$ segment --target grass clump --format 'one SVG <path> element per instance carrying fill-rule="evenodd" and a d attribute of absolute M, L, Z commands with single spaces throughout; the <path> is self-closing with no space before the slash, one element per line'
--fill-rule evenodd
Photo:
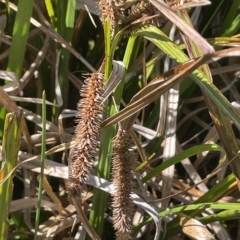
<path fill-rule="evenodd" d="M 111 0 L 33 1 L 27 5 L 25 1 L 19 0 L 17 7 L 13 1 L 2 1 L 0 7 L 8 10 L 8 24 L 1 32 L 1 77 L 3 81 L 0 87 L 1 189 L 5 189 L 0 200 L 1 206 L 9 206 L 4 212 L 4 223 L 10 222 L 10 226 L 1 224 L 1 239 L 34 239 L 61 239 L 78 237 L 96 239 L 183 239 L 187 238 L 216 239 L 234 239 L 238 232 L 238 219 L 240 211 L 238 202 L 240 173 L 238 140 L 240 127 L 238 79 L 239 36 L 238 11 L 239 0 L 231 1 L 187 1 L 169 0 L 115 1 Z M 17 109 L 22 111 L 24 117 L 17 121 L 17 129 L 10 140 L 9 115 L 18 116 Z M 41 94 L 46 91 L 46 120 L 41 108 L 45 101 Z M 9 168 L 5 169 L 12 160 L 16 162 Z M 40 188 L 38 182 L 40 172 Z"/>

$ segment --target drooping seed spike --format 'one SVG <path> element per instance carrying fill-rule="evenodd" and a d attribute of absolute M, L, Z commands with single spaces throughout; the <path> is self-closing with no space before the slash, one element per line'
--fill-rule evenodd
<path fill-rule="evenodd" d="M 162 28 L 168 20 L 164 15 L 147 0 L 143 0 L 135 2 L 128 10 L 126 15 L 125 13 L 125 17 L 121 19 L 120 26 L 121 28 L 128 26 L 127 30 L 125 31 L 129 32 L 133 32 L 138 30 L 144 27 L 149 25 L 153 25 L 157 27 Z"/>
<path fill-rule="evenodd" d="M 85 81 L 85 83 L 80 92 L 80 96 L 81 98 L 78 104 L 78 111 L 76 117 L 78 123 L 75 132 L 75 138 L 76 143 L 72 150 L 70 155 L 69 168 L 69 180 L 68 185 L 69 195 L 72 197 L 78 197 L 82 196 L 87 189 L 85 182 L 89 174 L 93 164 L 97 149 L 99 145 L 100 129 L 100 125 L 102 120 L 102 116 L 103 108 L 101 104 L 102 100 L 102 96 L 104 91 L 103 82 L 103 74 L 98 72 L 96 73 L 92 73 Z"/>
<path fill-rule="evenodd" d="M 123 130 L 119 129 L 117 136 L 114 140 L 113 151 L 113 163 L 112 172 L 113 182 L 116 188 L 112 196 L 113 200 L 112 203 L 114 228 L 116 233 L 117 240 L 123 240 L 130 239 L 130 237 L 132 226 L 132 221 L 134 212 L 133 208 L 134 206 L 132 201 L 130 198 L 130 194 L 132 190 L 133 172 L 133 163 L 136 157 L 136 155 L 131 151 L 129 149 L 133 144 L 129 135 Z"/>

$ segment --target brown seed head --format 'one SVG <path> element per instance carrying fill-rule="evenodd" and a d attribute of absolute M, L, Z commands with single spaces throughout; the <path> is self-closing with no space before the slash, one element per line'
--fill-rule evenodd
<path fill-rule="evenodd" d="M 99 0 L 98 3 L 99 14 L 103 25 L 104 25 L 104 22 L 108 20 L 110 21 L 111 33 L 111 37 L 113 37 L 115 29 L 115 25 L 121 17 L 122 16 L 122 12 L 120 7 L 118 7 L 122 2 L 122 0 Z"/>
<path fill-rule="evenodd" d="M 86 187 L 85 182 L 90 172 L 99 143 L 100 125 L 102 118 L 102 113 L 103 109 L 101 104 L 103 91 L 104 91 L 103 84 L 103 74 L 99 73 L 92 73 L 86 80 L 84 85 L 81 90 L 80 94 L 81 98 L 78 104 L 78 112 L 76 116 L 78 124 L 75 131 L 75 138 L 76 144 L 73 148 L 70 156 L 69 169 L 69 182 L 68 187 L 70 196 L 80 196 L 86 191 Z"/>
<path fill-rule="evenodd" d="M 130 239 L 130 236 L 132 224 L 132 220 L 134 212 L 133 207 L 134 207 L 133 203 L 130 198 L 130 194 L 132 190 L 133 170 L 133 162 L 136 157 L 134 153 L 128 150 L 132 146 L 132 142 L 128 134 L 124 131 L 120 129 L 114 141 L 113 160 L 113 167 L 112 172 L 113 178 L 113 182 L 116 187 L 116 189 L 112 196 L 113 198 L 112 206 L 113 210 L 113 219 L 114 227 L 116 231 L 116 235 L 118 240 L 123 239 Z"/>
<path fill-rule="evenodd" d="M 125 19 L 123 17 L 120 25 L 121 27 L 130 26 L 127 28 L 127 32 L 132 32 L 149 25 L 153 25 L 162 28 L 168 20 L 167 19 L 163 14 L 159 12 L 159 10 L 152 5 L 149 1 L 146 0 L 142 0 L 137 2 L 130 7 L 125 15 Z"/>

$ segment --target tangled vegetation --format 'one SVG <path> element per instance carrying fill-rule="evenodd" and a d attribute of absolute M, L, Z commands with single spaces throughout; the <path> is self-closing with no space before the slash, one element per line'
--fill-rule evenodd
<path fill-rule="evenodd" d="M 1 61 L 0 112 L 0 160 L 1 167 L 0 182 L 0 239 L 154 239 L 201 239 L 240 239 L 239 224 L 240 209 L 239 204 L 240 175 L 239 134 L 240 124 L 239 65 L 240 45 L 239 0 L 211 0 L 27 0 L 10 1 L 0 0 Z"/>

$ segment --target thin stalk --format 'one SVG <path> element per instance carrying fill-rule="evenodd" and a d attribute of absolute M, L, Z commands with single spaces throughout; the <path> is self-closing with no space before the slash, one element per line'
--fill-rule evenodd
<path fill-rule="evenodd" d="M 222 0 L 219 4 L 217 8 L 215 9 L 214 13 L 212 13 L 210 18 L 208 22 L 204 27 L 204 28 L 201 33 L 202 36 L 206 30 L 216 15 L 216 14 L 219 10 L 221 6 L 224 2 L 224 0 Z"/>
<path fill-rule="evenodd" d="M 36 214 L 35 221 L 35 227 L 34 240 L 37 240 L 38 237 L 37 234 L 39 226 L 40 212 L 41 208 L 42 192 L 43 185 L 44 171 L 45 155 L 46 147 L 45 142 L 46 144 L 46 96 L 45 91 L 43 91 L 42 98 L 43 103 L 42 106 L 42 136 L 41 161 L 41 169 L 39 183 L 39 187 L 38 198 Z"/>

